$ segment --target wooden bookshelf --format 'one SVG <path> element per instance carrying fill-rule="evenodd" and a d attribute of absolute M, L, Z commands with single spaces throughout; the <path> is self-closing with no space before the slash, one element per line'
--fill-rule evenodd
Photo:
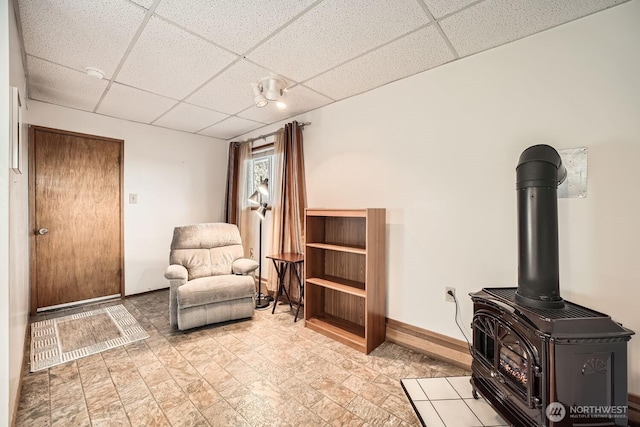
<path fill-rule="evenodd" d="M 386 295 L 386 268 L 385 257 L 386 209 L 306 209 L 305 292 L 305 326 L 367 354 L 385 341 Z"/>

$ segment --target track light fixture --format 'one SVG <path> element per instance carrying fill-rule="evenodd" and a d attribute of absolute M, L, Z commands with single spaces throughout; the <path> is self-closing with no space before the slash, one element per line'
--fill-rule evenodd
<path fill-rule="evenodd" d="M 286 90 L 286 81 L 279 77 L 272 76 L 268 77 L 261 78 L 257 83 L 252 83 L 255 105 L 259 108 L 265 107 L 270 101 L 274 101 L 277 109 L 280 110 L 284 110 L 287 108 L 287 104 L 283 101 L 283 97 Z"/>

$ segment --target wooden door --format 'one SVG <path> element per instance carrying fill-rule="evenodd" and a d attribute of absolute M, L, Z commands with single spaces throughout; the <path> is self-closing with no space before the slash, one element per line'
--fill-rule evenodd
<path fill-rule="evenodd" d="M 34 314 L 38 309 L 119 294 L 123 296 L 122 163 L 123 141 L 112 139 L 33 126 L 30 130 L 30 166 L 31 228 L 33 234 L 31 241 L 31 310 Z"/>

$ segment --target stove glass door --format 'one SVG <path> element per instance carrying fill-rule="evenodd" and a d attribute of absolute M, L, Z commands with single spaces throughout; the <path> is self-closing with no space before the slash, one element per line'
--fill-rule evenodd
<path fill-rule="evenodd" d="M 498 342 L 499 340 L 499 369 L 505 378 L 523 397 L 527 396 L 530 368 L 528 353 L 525 349 L 518 336 L 509 329 L 499 324 Z"/>

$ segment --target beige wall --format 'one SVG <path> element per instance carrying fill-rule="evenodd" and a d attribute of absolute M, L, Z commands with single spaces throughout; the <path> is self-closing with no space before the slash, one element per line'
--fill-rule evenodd
<path fill-rule="evenodd" d="M 454 306 L 444 301 L 444 286 L 454 286 L 461 301 L 463 325 L 471 323 L 471 303 L 466 294 L 487 286 L 514 286 L 517 276 L 514 168 L 521 150 L 532 144 L 549 143 L 558 149 L 585 146 L 589 149 L 588 198 L 559 200 L 561 287 L 564 298 L 609 313 L 613 318 L 640 333 L 640 317 L 637 312 L 640 248 L 640 199 L 636 196 L 640 175 L 640 80 L 640 56 L 636 51 L 640 36 L 640 0 L 633 1 L 528 38 L 389 85 L 298 117 L 313 124 L 304 130 L 309 204 L 314 207 L 387 207 L 388 317 L 461 339 L 453 320 Z M 166 287 L 162 274 L 167 258 L 172 226 L 184 223 L 221 220 L 223 216 L 226 143 L 35 102 L 29 102 L 29 121 L 41 125 L 125 139 L 125 193 L 138 192 L 139 205 L 125 205 L 126 290 L 128 294 Z M 16 234 L 22 227 L 12 215 L 24 209 L 23 188 L 8 170 L 8 131 L 5 120 L 0 120 L 0 207 L 0 215 L 0 425 L 8 421 L 16 392 L 16 366 L 23 349 L 14 347 L 23 323 L 24 283 L 17 288 L 1 285 L 20 275 L 24 264 L 8 255 Z M 0 84 L 0 99 L 6 99 L 9 80 L 9 31 L 13 17 L 6 0 L 0 0 Z M 640 337 L 630 341 L 629 392 L 640 393 Z M 0 102 L 0 118 L 8 116 L 7 106 Z M 26 237 L 15 246 L 24 252 Z M 13 82 L 15 62 L 11 55 L 11 78 Z M 278 127 L 256 130 L 256 135 Z M 12 308 L 9 299 L 20 303 Z"/>
<path fill-rule="evenodd" d="M 9 333 L 10 329 L 9 322 L 10 317 L 9 302 L 9 194 L 9 115 L 8 102 L 0 102 L 0 424 L 5 425 L 9 424 L 12 406 L 10 404 L 11 397 L 15 394 L 15 390 L 10 390 L 9 381 L 10 374 L 9 363 L 10 350 L 9 345 L 10 340 Z M 0 99 L 9 100 L 9 13 L 7 0 L 0 0 Z"/>
<path fill-rule="evenodd" d="M 17 395 L 23 359 L 24 342 L 28 321 L 29 285 L 28 210 L 27 151 L 26 140 L 24 140 L 23 151 L 25 161 L 22 166 L 22 174 L 18 174 L 9 169 L 7 187 L 9 196 L 8 203 L 3 205 L 8 207 L 9 230 L 8 235 L 9 245 L 8 268 L 8 281 L 7 310 L 0 310 L 9 317 L 1 323 L 8 325 L 8 344 L 0 346 L 4 353 L 2 358 L 8 365 L 8 376 L 5 384 L 4 377 L 2 383 L 8 390 L 7 417 L 11 417 L 17 402 Z M 20 42 L 13 7 L 13 2 L 7 2 L 8 12 L 7 26 L 1 26 L 8 29 L 9 51 L 9 85 L 18 88 L 22 104 L 22 115 L 23 121 L 28 121 L 28 114 L 25 85 L 25 75 L 22 60 Z M 2 413 L 0 420 L 8 420 Z M 8 145 L 2 152 L 9 153 Z"/>
<path fill-rule="evenodd" d="M 307 188 L 310 207 L 383 207 L 387 208 L 388 317 L 457 338 L 463 338 L 454 321 L 455 305 L 444 301 L 444 286 L 454 286 L 461 303 L 463 325 L 469 330 L 473 308 L 468 293 L 490 286 L 515 286 L 517 281 L 517 242 L 515 168 L 520 153 L 530 145 L 545 143 L 561 149 L 588 146 L 588 198 L 559 200 L 561 291 L 564 298 L 610 314 L 615 320 L 640 333 L 640 318 L 638 314 L 640 241 L 640 200 L 637 196 L 640 179 L 640 57 L 638 53 L 640 1 L 636 0 L 527 38 L 388 85 L 297 117 L 313 124 L 304 130 Z M 634 337 L 629 344 L 629 391 L 640 394 L 640 338 Z M 244 135 L 241 139 L 271 131 L 279 126 L 275 125 Z"/>
<path fill-rule="evenodd" d="M 224 220 L 224 206 L 226 182 L 227 144 L 220 140 L 127 121 L 35 101 L 30 101 L 30 123 L 32 124 L 124 140 L 124 187 L 125 293 L 129 295 L 167 287 L 168 283 L 164 278 L 164 272 L 168 264 L 169 250 L 174 226 Z M 138 204 L 128 204 L 128 193 L 137 193 Z"/>

